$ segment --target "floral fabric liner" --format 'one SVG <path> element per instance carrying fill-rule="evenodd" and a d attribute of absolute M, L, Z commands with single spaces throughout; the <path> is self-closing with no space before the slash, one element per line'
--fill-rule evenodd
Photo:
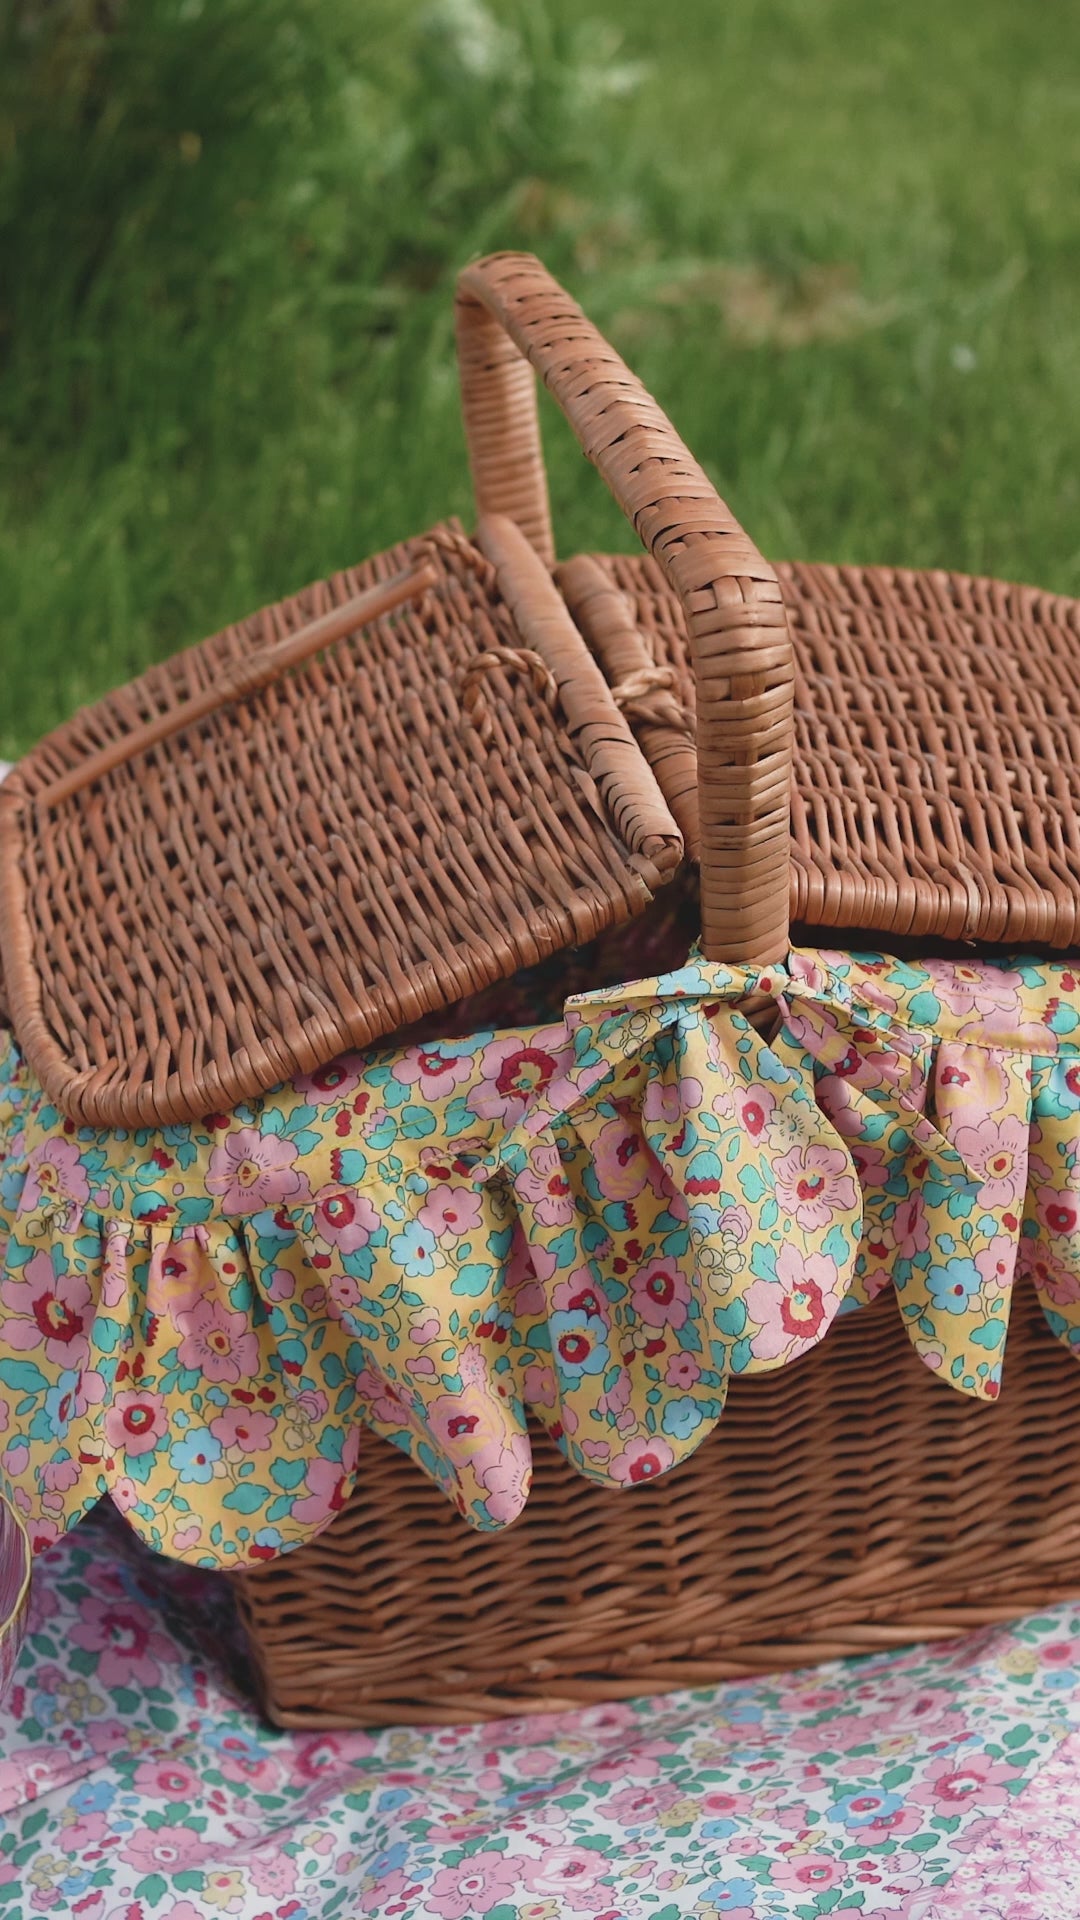
<path fill-rule="evenodd" d="M 957 1640 L 704 1690 L 465 1727 L 393 1728 L 377 1733 L 288 1733 L 265 1727 L 236 1686 L 226 1581 L 149 1555 L 105 1507 L 39 1560 L 28 1637 L 8 1703 L 0 1708 L 0 1911 L 7 1920 L 305 1920 L 821 1920 L 1075 1920 L 1080 1910 L 1080 1610 L 1073 1604 Z"/>
<path fill-rule="evenodd" d="M 891 1285 L 917 1355 L 955 1389 L 986 1399 L 998 1394 L 1014 1273 L 1031 1275 L 1054 1335 L 1080 1345 L 1080 987 L 1068 966 L 1030 962 L 926 963 L 795 950 L 784 967 L 738 969 L 695 961 L 668 975 L 570 999 L 561 1022 L 343 1058 L 252 1105 L 187 1126 L 116 1134 L 74 1127 L 46 1100 L 9 1039 L 0 1063 L 0 1226 L 9 1234 L 0 1280 L 0 1483 L 41 1549 L 107 1492 L 155 1549 L 208 1566 L 268 1557 L 317 1533 L 344 1503 L 356 1475 L 361 1422 L 409 1452 L 477 1527 L 501 1527 L 522 1510 L 531 1473 L 526 1408 L 546 1424 L 577 1471 L 617 1487 L 659 1474 L 693 1451 L 720 1417 L 730 1376 L 779 1368 L 823 1339 L 833 1318 Z M 780 1024 L 766 1042 L 734 1004 L 751 991 L 775 997 Z"/>

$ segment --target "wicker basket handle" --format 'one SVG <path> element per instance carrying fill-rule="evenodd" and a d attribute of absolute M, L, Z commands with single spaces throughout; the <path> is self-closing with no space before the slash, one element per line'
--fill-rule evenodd
<path fill-rule="evenodd" d="M 789 801 L 793 739 L 792 646 L 776 574 L 749 540 L 655 402 L 576 305 L 532 255 L 501 253 L 467 267 L 459 277 L 456 304 L 457 340 L 465 425 L 478 511 L 506 515 L 520 526 L 549 567 L 555 556 L 532 369 L 541 374 L 593 463 L 680 598 L 690 639 L 697 689 L 703 948 L 713 961 L 775 961 L 788 949 Z"/>

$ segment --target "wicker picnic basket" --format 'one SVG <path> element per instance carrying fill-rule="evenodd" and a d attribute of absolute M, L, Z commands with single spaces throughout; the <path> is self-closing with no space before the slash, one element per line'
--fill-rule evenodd
<path fill-rule="evenodd" d="M 458 285 L 458 346 L 478 519 L 473 539 L 450 523 L 261 614 L 158 668 L 49 737 L 0 792 L 0 921 L 10 1013 L 35 1072 L 74 1118 L 118 1127 L 215 1109 L 418 1020 L 439 1032 L 521 1015 L 522 995 L 647 973 L 681 956 L 690 919 L 710 960 L 774 961 L 788 950 L 789 922 L 910 939 L 1072 944 L 1080 905 L 1080 622 L 1074 603 L 986 581 L 766 564 L 641 384 L 534 259 L 508 254 L 469 267 Z M 917 1362 L 887 1301 L 842 1321 L 816 1351 L 777 1374 L 735 1386 L 717 1433 L 668 1478 L 625 1496 L 580 1481 L 541 1437 L 525 1516 L 503 1535 L 475 1536 L 405 1458 L 372 1437 L 354 1499 L 323 1537 L 238 1581 L 271 1717 L 309 1727 L 483 1717 L 723 1678 L 993 1621 L 1080 1588 L 1080 1369 L 1036 1329 L 1034 1301 L 1015 1302 L 1004 1398 L 988 1408 L 943 1391 Z M 582 557 L 555 570 L 533 372 L 539 372 L 648 549 L 644 561 Z"/>
<path fill-rule="evenodd" d="M 763 564 L 632 375 L 534 261 L 513 257 L 482 263 L 461 277 L 457 319 L 466 422 L 479 510 L 510 513 L 549 567 L 555 562 L 531 368 L 541 373 L 650 550 L 642 558 L 581 556 L 554 569 L 565 599 L 622 702 L 701 873 L 704 948 L 718 958 L 776 957 L 787 946 L 788 922 L 888 936 L 888 943 L 978 940 L 1066 948 L 1077 941 L 1080 895 L 1080 606 L 1060 597 L 964 576 Z M 359 1486 L 344 1513 L 318 1541 L 239 1580 L 268 1714 L 281 1725 L 312 1727 L 492 1717 L 710 1682 L 967 1630 L 1077 1592 L 1080 1578 L 1080 1369 L 1046 1337 L 1035 1296 L 1025 1286 L 1014 1301 L 1004 1398 L 987 1408 L 946 1391 L 916 1362 L 889 1299 L 841 1321 L 818 1349 L 775 1375 L 734 1384 L 719 1428 L 687 1463 L 629 1497 L 575 1477 L 542 1432 L 533 1432 L 534 1482 L 523 1518 L 499 1536 L 473 1535 L 403 1458 L 371 1439 Z M 661 912 L 608 936 L 598 950 L 564 956 L 566 986 L 620 976 L 652 970 L 666 938 L 676 963 L 692 904 L 686 867 Z M 520 998 L 505 984 L 449 1021 L 519 1015 Z"/>

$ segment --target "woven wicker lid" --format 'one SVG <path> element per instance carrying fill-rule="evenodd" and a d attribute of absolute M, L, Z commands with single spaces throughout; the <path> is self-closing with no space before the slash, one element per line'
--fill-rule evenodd
<path fill-rule="evenodd" d="M 793 640 L 795 672 L 790 908 L 792 920 L 815 929 L 847 929 L 903 937 L 1069 948 L 1080 943 L 1080 602 L 1027 587 L 951 573 L 794 564 L 776 567 Z M 697 838 L 694 746 L 671 716 L 695 705 L 695 684 L 683 611 L 660 569 L 647 558 L 592 555 L 565 562 L 557 575 L 575 617 L 613 678 L 651 666 L 669 686 L 626 708 L 693 853 Z"/>
<path fill-rule="evenodd" d="M 640 911 L 681 858 L 681 838 L 652 776 L 539 561 L 533 562 L 565 628 L 543 636 L 552 663 L 523 645 L 495 565 L 450 525 L 256 615 L 145 675 L 54 733 L 20 765 L 0 794 L 0 851 L 6 986 L 18 1035 L 47 1089 L 73 1117 L 111 1126 L 179 1120 L 236 1103 Z M 95 754 L 227 676 L 227 671 L 410 567 L 431 569 L 427 590 L 249 698 L 233 702 L 64 797 L 61 789 Z"/>
<path fill-rule="evenodd" d="M 709 958 L 772 959 L 786 948 L 792 661 L 786 618 L 776 578 L 646 391 L 563 291 L 531 256 L 499 255 L 464 271 L 455 307 L 463 408 L 479 516 L 475 542 L 446 526 L 214 636 L 77 716 L 33 751 L 0 791 L 0 933 L 9 1010 L 24 1050 L 46 1088 L 73 1118 L 116 1127 L 179 1120 L 231 1106 L 638 913 L 683 860 L 682 834 L 648 762 L 551 577 L 554 556 L 534 387 L 539 373 L 679 599 L 697 678 L 697 815 L 701 824 L 703 937 Z"/>

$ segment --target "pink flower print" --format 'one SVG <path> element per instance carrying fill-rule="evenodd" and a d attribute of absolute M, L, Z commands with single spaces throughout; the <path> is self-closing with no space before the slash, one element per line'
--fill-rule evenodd
<path fill-rule="evenodd" d="M 502 1449 L 497 1460 L 480 1468 L 476 1476 L 487 1495 L 485 1505 L 490 1518 L 499 1525 L 508 1524 L 519 1516 L 525 1506 L 530 1488 L 532 1471 L 531 1450 L 527 1434 L 518 1432 L 511 1435 L 509 1444 Z"/>
<path fill-rule="evenodd" d="M 815 1345 L 829 1325 L 840 1303 L 839 1272 L 836 1261 L 823 1253 L 807 1255 L 788 1242 L 777 1255 L 777 1282 L 757 1278 L 746 1290 L 745 1301 L 749 1319 L 760 1324 L 750 1343 L 755 1360 L 769 1362 L 793 1359 Z"/>
<path fill-rule="evenodd" d="M 441 1452 L 458 1467 L 473 1465 L 478 1469 L 498 1461 L 508 1436 L 508 1413 L 487 1385 L 480 1384 L 459 1394 L 443 1394 L 436 1397 L 425 1410 L 427 1427 Z"/>
<path fill-rule="evenodd" d="M 682 1789 L 666 1783 L 633 1785 L 614 1795 L 605 1804 L 606 1812 L 622 1826 L 637 1827 L 653 1823 L 682 1797 Z"/>
<path fill-rule="evenodd" d="M 602 1877 L 610 1869 L 611 1861 L 596 1850 L 572 1844 L 545 1848 L 539 1860 L 519 1858 L 517 1863 L 521 1881 L 528 1891 L 540 1899 L 555 1899 L 559 1904 L 558 1911 L 594 1911 L 608 1902 L 612 1889 L 603 1884 Z"/>
<path fill-rule="evenodd" d="M 629 1782 L 656 1780 L 660 1770 L 656 1752 L 664 1750 L 656 1743 L 648 1743 L 654 1750 L 650 1751 L 636 1741 L 628 1745 L 618 1742 L 611 1751 L 589 1763 L 589 1780 L 625 1785 Z"/>
<path fill-rule="evenodd" d="M 134 1868 L 141 1875 L 162 1874 L 170 1878 L 178 1872 L 200 1865 L 212 1857 L 214 1849 L 203 1841 L 188 1827 L 162 1825 L 157 1827 L 136 1829 L 119 1852 L 119 1857 Z"/>
<path fill-rule="evenodd" d="M 63 1202 L 79 1206 L 89 1199 L 89 1183 L 77 1146 L 73 1141 L 59 1137 L 41 1142 L 32 1149 L 28 1157 L 24 1184 L 19 1204 L 19 1214 L 25 1214 L 38 1207 Z"/>
<path fill-rule="evenodd" d="M 646 1087 L 642 1103 L 642 1114 L 649 1123 L 677 1127 L 684 1116 L 700 1108 L 704 1097 L 701 1082 L 694 1078 L 687 1076 L 674 1083 L 652 1078 Z"/>
<path fill-rule="evenodd" d="M 1054 1238 L 1071 1238 L 1080 1227 L 1080 1193 L 1071 1189 L 1059 1189 L 1051 1184 L 1038 1186 L 1035 1196 L 1038 1219 Z"/>
<path fill-rule="evenodd" d="M 246 1454 L 269 1450 L 275 1426 L 273 1418 L 264 1411 L 244 1406 L 230 1406 L 210 1422 L 210 1431 L 221 1443 L 223 1449 L 236 1448 Z"/>
<path fill-rule="evenodd" d="M 392 1386 L 371 1368 L 363 1368 L 356 1378 L 355 1385 L 357 1397 L 364 1410 L 364 1418 L 396 1429 L 411 1424 L 412 1418 L 409 1401 L 404 1388 Z"/>
<path fill-rule="evenodd" d="M 889 1177 L 890 1167 L 888 1156 L 878 1147 L 857 1138 L 847 1140 L 848 1150 L 855 1172 L 857 1184 L 864 1195 L 886 1186 Z"/>
<path fill-rule="evenodd" d="M 117 1393 L 105 1413 L 104 1422 L 107 1443 L 115 1451 L 137 1456 L 154 1450 L 168 1430 L 169 1420 L 168 1408 L 163 1396 L 158 1392 L 129 1390 Z"/>
<path fill-rule="evenodd" d="M 331 1276 L 324 1296 L 325 1310 L 331 1319 L 340 1320 L 346 1312 L 354 1310 L 362 1304 L 363 1294 L 361 1285 L 353 1276 L 346 1274 L 336 1274 Z M 305 1293 L 305 1303 L 309 1299 Z"/>
<path fill-rule="evenodd" d="M 1019 1024 L 1022 1018 L 1021 988 L 1023 983 L 1018 973 L 979 963 L 956 963 L 938 960 L 929 962 L 927 968 L 931 976 L 932 991 L 945 1007 L 956 1016 L 976 1014 L 989 1024 L 1000 1027 L 1002 1014 L 1009 1015 L 1012 1023 Z M 995 1014 L 1000 1017 L 996 1023 L 992 1020 Z"/>
<path fill-rule="evenodd" d="M 1060 1667 L 1070 1667 L 1076 1664 L 1080 1646 L 1075 1640 L 1065 1640 L 1047 1644 L 1040 1650 L 1040 1659 L 1043 1664 Z"/>
<path fill-rule="evenodd" d="M 275 1133 L 260 1133 L 256 1128 L 246 1127 L 229 1134 L 212 1155 L 206 1181 L 207 1190 L 219 1197 L 221 1211 L 227 1215 L 252 1215 L 264 1209 L 306 1197 L 307 1183 L 293 1166 L 298 1150 L 293 1142 Z"/>
<path fill-rule="evenodd" d="M 320 1389 L 312 1388 L 298 1390 L 291 1398 L 291 1407 L 306 1421 L 317 1423 L 324 1419 L 329 1407 L 328 1397 Z"/>
<path fill-rule="evenodd" d="M 200 1775 L 184 1762 L 161 1757 L 153 1757 L 142 1762 L 135 1771 L 133 1782 L 135 1790 L 149 1797 L 178 1800 L 195 1800 L 202 1795 L 202 1781 Z"/>
<path fill-rule="evenodd" d="M 258 1792 L 274 1792 L 281 1779 L 281 1767 L 279 1762 L 261 1746 L 253 1745 L 244 1737 L 225 1735 L 218 1748 L 218 1764 L 224 1777 L 235 1784 L 248 1785 Z"/>
<path fill-rule="evenodd" d="M 45 1356 L 52 1365 L 68 1370 L 84 1367 L 89 1355 L 88 1327 L 93 1317 L 93 1299 L 87 1276 L 75 1272 L 55 1275 L 51 1254 L 41 1249 L 21 1268 L 22 1278 L 7 1278 L 0 1286 L 0 1301 L 10 1317 L 0 1318 L 0 1342 L 20 1352 L 29 1352 L 44 1344 Z"/>
<path fill-rule="evenodd" d="M 773 1862 L 770 1869 L 770 1879 L 774 1885 L 809 1896 L 828 1891 L 842 1881 L 846 1872 L 846 1863 L 823 1854 L 810 1852 L 796 1853 L 792 1852 Z"/>
<path fill-rule="evenodd" d="M 1010 1289 L 1012 1285 L 1017 1255 L 1017 1245 L 1009 1234 L 994 1235 L 987 1247 L 975 1256 L 975 1265 L 980 1275 L 987 1297 L 993 1298 Z"/>
<path fill-rule="evenodd" d="M 920 1194 L 914 1193 L 898 1203 L 893 1220 L 893 1234 L 897 1255 L 906 1260 L 913 1260 L 918 1254 L 929 1250 L 929 1231 L 926 1219 L 924 1203 Z"/>
<path fill-rule="evenodd" d="M 130 1251 L 130 1231 L 126 1223 L 112 1220 L 106 1227 L 100 1282 L 100 1304 L 111 1309 L 125 1301 L 128 1285 L 128 1267 Z"/>
<path fill-rule="evenodd" d="M 81 1468 L 79 1463 L 73 1459 L 61 1460 L 48 1461 L 40 1470 L 41 1484 L 48 1490 L 54 1492 L 62 1492 L 70 1490 L 81 1479 Z"/>
<path fill-rule="evenodd" d="M 80 1854 L 89 1849 L 100 1847 L 109 1832 L 109 1824 L 104 1813 L 88 1811 L 82 1813 L 68 1824 L 63 1825 L 55 1836 L 56 1842 L 65 1854 Z"/>
<path fill-rule="evenodd" d="M 767 1088 L 759 1084 L 755 1084 L 740 1090 L 738 1096 L 739 1118 L 743 1129 L 754 1141 L 761 1138 L 772 1116 L 776 1102 L 775 1095 Z"/>
<path fill-rule="evenodd" d="M 351 1427 L 346 1435 L 340 1462 L 322 1457 L 309 1461 L 306 1472 L 307 1495 L 293 1502 L 292 1517 L 307 1529 L 317 1531 L 327 1524 L 334 1515 L 342 1510 L 347 1500 L 346 1485 L 354 1473 L 358 1459 L 360 1435 L 358 1427 Z"/>
<path fill-rule="evenodd" d="M 215 1289 L 216 1281 L 207 1251 L 199 1239 L 190 1238 L 152 1245 L 150 1257 L 146 1297 L 148 1310 L 159 1318 L 168 1317 L 174 1325 L 208 1293 Z"/>
<path fill-rule="evenodd" d="M 553 1311 L 566 1312 L 580 1312 L 598 1319 L 607 1327 L 610 1320 L 607 1298 L 593 1280 L 590 1270 L 585 1266 L 575 1270 L 568 1279 L 557 1283 L 551 1291 L 551 1306 Z"/>
<path fill-rule="evenodd" d="M 533 1254 L 542 1255 L 545 1249 L 531 1249 L 525 1237 L 519 1216 L 514 1218 L 510 1250 L 506 1265 L 504 1282 L 506 1303 L 520 1323 L 537 1319 L 545 1314 L 547 1306 L 547 1294 L 534 1262 Z M 554 1269 L 554 1260 L 547 1254 L 548 1267 Z"/>
<path fill-rule="evenodd" d="M 1018 1116 L 1008 1115 L 997 1122 L 987 1115 L 976 1126 L 960 1126 L 953 1134 L 953 1144 L 981 1186 L 980 1198 L 987 1207 L 1008 1207 L 1020 1198 L 1026 1178 L 1028 1127 Z"/>
<path fill-rule="evenodd" d="M 610 1387 L 599 1396 L 598 1409 L 601 1414 L 617 1416 L 617 1423 L 622 1431 L 627 1421 L 633 1424 L 633 1415 L 627 1411 L 632 1395 L 633 1387 L 630 1373 L 623 1367 L 618 1372 Z"/>
<path fill-rule="evenodd" d="M 654 1157 L 642 1134 L 636 1117 L 620 1114 L 604 1123 L 592 1143 L 593 1157 L 600 1190 L 605 1201 L 630 1200 L 639 1195 L 648 1183 L 655 1162 Z"/>
<path fill-rule="evenodd" d="M 257 1373 L 259 1362 L 259 1344 L 245 1313 L 231 1310 L 218 1299 L 202 1299 L 193 1309 L 179 1316 L 179 1327 L 183 1337 L 177 1352 L 181 1366 L 201 1373 L 208 1381 L 234 1383 L 250 1379 Z"/>
<path fill-rule="evenodd" d="M 287 1268 L 277 1267 L 263 1277 L 263 1293 L 270 1302 L 284 1302 L 294 1298 L 296 1290 L 296 1278 Z"/>
<path fill-rule="evenodd" d="M 227 1380 L 234 1386 L 237 1380 L 249 1380 L 258 1373 L 259 1357 L 258 1334 L 253 1333 L 246 1313 L 235 1313 L 219 1300 L 201 1300 L 191 1310 L 176 1317 L 184 1337 L 179 1348 L 180 1367 L 188 1367 L 208 1380 Z"/>
<path fill-rule="evenodd" d="M 553 1408 L 556 1403 L 557 1386 L 554 1371 L 549 1365 L 534 1363 L 526 1368 L 523 1383 L 523 1397 L 527 1405 L 538 1409 L 542 1407 Z"/>
<path fill-rule="evenodd" d="M 849 1155 L 841 1149 L 828 1147 L 820 1143 L 807 1143 L 793 1149 L 775 1163 L 774 1173 L 777 1194 L 781 1203 L 801 1229 L 812 1232 L 827 1226 L 838 1213 L 854 1210 L 859 1201 Z"/>
<path fill-rule="evenodd" d="M 497 1906 L 512 1901 L 517 1886 L 519 1862 L 499 1852 L 489 1850 L 465 1856 L 457 1865 L 444 1867 L 435 1874 L 426 1891 L 424 1911 L 438 1915 L 440 1920 L 477 1920 Z"/>
<path fill-rule="evenodd" d="M 501 1120 L 513 1125 L 520 1119 L 531 1102 L 541 1099 L 562 1065 L 571 1065 L 573 1060 L 566 1060 L 567 1044 L 565 1027 L 542 1028 L 526 1037 L 520 1034 L 510 1034 L 489 1043 L 480 1056 L 481 1083 L 470 1096 L 470 1106 L 479 1117 Z"/>
<path fill-rule="evenodd" d="M 260 1894 L 282 1899 L 295 1890 L 297 1881 L 297 1870 L 295 1862 L 271 1842 L 264 1850 L 254 1851 L 249 1855 L 246 1864 L 253 1885 Z"/>
<path fill-rule="evenodd" d="M 630 1282 L 633 1308 L 641 1319 L 651 1326 L 678 1329 L 686 1323 L 691 1297 L 689 1283 L 671 1260 L 654 1259 L 638 1270 Z"/>
<path fill-rule="evenodd" d="M 318 1238 L 342 1255 L 350 1255 L 366 1246 L 380 1225 L 380 1216 L 371 1201 L 361 1193 L 335 1183 L 321 1187 L 314 1196 L 313 1229 Z"/>
<path fill-rule="evenodd" d="M 474 1071 L 475 1061 L 469 1053 L 443 1053 L 436 1042 L 410 1049 L 394 1062 L 394 1079 L 408 1085 L 418 1085 L 423 1099 L 428 1102 L 449 1098 L 457 1086 L 470 1078 Z"/>
<path fill-rule="evenodd" d="M 621 1453 L 612 1460 L 610 1471 L 611 1477 L 622 1486 L 638 1484 L 656 1478 L 674 1463 L 674 1453 L 666 1441 L 639 1436 L 628 1443 Z"/>
<path fill-rule="evenodd" d="M 482 1220 L 482 1202 L 480 1194 L 470 1187 L 441 1185 L 432 1188 L 419 1211 L 419 1219 L 427 1231 L 444 1240 L 453 1240 L 477 1231 Z"/>
<path fill-rule="evenodd" d="M 411 1314 L 408 1338 L 411 1343 L 422 1348 L 431 1344 L 441 1336 L 441 1323 L 438 1313 L 429 1308 L 421 1307 Z"/>
<path fill-rule="evenodd" d="M 1080 1269 L 1066 1265 L 1053 1254 L 1039 1247 L 1037 1242 L 1023 1241 L 1019 1256 L 1025 1276 L 1031 1279 L 1037 1291 L 1056 1307 L 1067 1308 L 1075 1306 L 1080 1299 Z"/>
<path fill-rule="evenodd" d="M 327 1782 L 347 1761 L 369 1757 L 374 1751 L 374 1742 L 369 1735 L 359 1732 L 343 1735 L 326 1732 L 313 1735 L 301 1736 L 290 1746 L 290 1764 L 302 1778 L 315 1782 Z"/>
<path fill-rule="evenodd" d="M 1020 1777 L 1022 1770 L 992 1759 L 984 1750 L 966 1753 L 954 1753 L 931 1763 L 923 1782 L 918 1787 L 906 1789 L 908 1799 L 923 1805 L 933 1805 L 938 1812 L 957 1813 L 976 1803 L 981 1809 L 1004 1806 L 1012 1800 L 1008 1784 Z"/>
<path fill-rule="evenodd" d="M 364 1055 L 354 1052 L 347 1052 L 328 1064 L 309 1074 L 299 1076 L 294 1083 L 295 1090 L 306 1102 L 321 1105 L 344 1102 L 354 1093 L 361 1079 L 366 1063 Z"/>
<path fill-rule="evenodd" d="M 521 1198 L 532 1205 L 536 1218 L 541 1225 L 554 1228 L 569 1224 L 574 1218 L 575 1208 L 558 1147 L 553 1141 L 539 1141 L 531 1148 L 528 1166 L 515 1176 L 514 1185 Z"/>
<path fill-rule="evenodd" d="M 80 1602 L 80 1617 L 69 1629 L 69 1638 L 76 1646 L 99 1656 L 95 1677 L 103 1687 L 152 1687 L 161 1685 L 161 1673 L 157 1656 L 169 1655 L 169 1643 L 165 1636 L 151 1631 L 151 1616 L 141 1605 L 87 1596 Z"/>
<path fill-rule="evenodd" d="M 679 1352 L 668 1357 L 665 1374 L 665 1384 L 679 1390 L 686 1391 L 695 1385 L 700 1377 L 700 1367 L 690 1354 Z"/>

